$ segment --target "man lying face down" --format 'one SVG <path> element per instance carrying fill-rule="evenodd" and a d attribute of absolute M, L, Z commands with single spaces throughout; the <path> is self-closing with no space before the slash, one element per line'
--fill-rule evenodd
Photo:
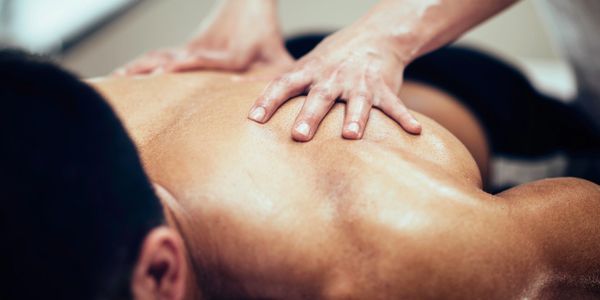
<path fill-rule="evenodd" d="M 339 137 L 343 106 L 336 105 L 310 144 L 294 143 L 287 134 L 301 103 L 292 99 L 264 126 L 245 120 L 247 109 L 265 83 L 233 83 L 227 75 L 205 72 L 136 78 L 111 78 L 91 83 L 108 101 L 125 126 L 97 92 L 56 67 L 13 52 L 0 53 L 0 116 L 3 206 L 2 273 L 8 278 L 1 299 L 363 299 L 486 298 L 490 299 L 595 297 L 599 295 L 600 261 L 600 187 L 588 181 L 567 178 L 537 181 L 493 196 L 483 191 L 481 173 L 487 163 L 485 137 L 475 118 L 449 95 L 421 84 L 406 84 L 403 97 L 424 126 L 420 136 L 409 135 L 383 114 L 373 111 L 362 141 L 346 141 Z"/>

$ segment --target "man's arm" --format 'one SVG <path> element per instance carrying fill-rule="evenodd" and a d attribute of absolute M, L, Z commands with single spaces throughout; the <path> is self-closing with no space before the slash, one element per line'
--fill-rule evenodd
<path fill-rule="evenodd" d="M 514 188 L 497 196 L 478 196 L 484 198 L 471 202 L 468 195 L 459 195 L 458 199 L 446 199 L 442 196 L 434 196 L 436 201 L 422 200 L 406 206 L 406 199 L 401 210 L 378 201 L 379 210 L 374 214 L 367 214 L 366 222 L 353 221 L 353 225 L 345 234 L 352 237 L 358 254 L 351 251 L 341 252 L 354 254 L 342 260 L 353 272 L 348 273 L 360 298 L 455 299 L 548 299 L 597 298 L 600 294 L 600 206 L 600 187 L 584 180 L 563 178 L 539 181 Z M 395 217 L 384 222 L 381 218 L 382 211 Z M 435 194 L 435 190 L 428 190 L 429 197 Z"/>
<path fill-rule="evenodd" d="M 516 203 L 515 215 L 520 215 L 522 222 L 522 229 L 536 247 L 544 265 L 548 268 L 547 272 L 549 276 L 545 279 L 540 291 L 543 298 L 580 297 L 600 297 L 600 186 L 585 180 L 574 178 L 560 178 L 537 181 L 513 188 L 497 196 Z"/>

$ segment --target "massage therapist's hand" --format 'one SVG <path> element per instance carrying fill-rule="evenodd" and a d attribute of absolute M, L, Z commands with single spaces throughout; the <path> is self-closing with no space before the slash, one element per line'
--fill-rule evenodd
<path fill-rule="evenodd" d="M 306 92 L 308 95 L 292 129 L 292 137 L 299 141 L 308 141 L 313 137 L 320 123 L 337 99 L 341 99 L 347 102 L 342 134 L 345 138 L 357 139 L 362 137 L 372 107 L 377 107 L 399 123 L 407 132 L 418 134 L 422 131 L 419 123 L 410 113 L 400 99 L 396 96 L 401 86 L 404 67 L 413 60 L 456 39 L 464 32 L 515 2 L 516 0 L 381 0 L 364 16 L 351 26 L 336 33 L 324 41 L 310 53 L 295 64 L 291 70 L 270 83 L 251 109 L 248 118 L 262 123 L 267 122 L 279 107 L 290 98 Z"/>
<path fill-rule="evenodd" d="M 292 129 L 292 137 L 298 141 L 309 141 L 314 135 L 319 125 L 338 98 L 347 101 L 345 118 L 342 132 L 343 138 L 358 139 L 362 137 L 372 107 L 377 107 L 399 123 L 408 133 L 419 134 L 421 130 L 420 124 L 411 114 L 397 95 L 403 81 L 403 71 L 406 61 L 397 53 L 388 37 L 372 32 L 359 23 L 342 30 L 327 38 L 312 51 L 296 63 L 293 69 L 271 82 L 258 99 L 249 114 L 249 118 L 258 122 L 266 122 L 286 100 L 307 91 L 308 95 Z"/>
<path fill-rule="evenodd" d="M 267 122 L 280 106 L 292 97 L 308 92 L 307 98 L 293 125 L 292 136 L 296 141 L 308 141 L 312 139 L 320 124 L 337 99 L 344 99 L 347 103 L 342 136 L 349 139 L 360 139 L 364 132 L 372 107 L 377 107 L 397 122 L 409 133 L 419 134 L 421 130 L 420 124 L 411 114 L 397 95 L 403 81 L 403 72 L 406 61 L 403 56 L 399 55 L 394 46 L 387 36 L 377 34 L 360 24 L 356 24 L 342 30 L 327 38 L 311 52 L 297 62 L 290 71 L 280 76 L 270 83 L 260 96 L 250 111 L 249 118 L 260 123 Z"/>
<path fill-rule="evenodd" d="M 276 10 L 276 4 L 274 0 L 225 0 L 220 3 L 215 11 L 203 23 L 198 34 L 186 45 L 180 48 L 166 49 L 149 52 L 136 60 L 115 72 L 118 75 L 130 75 L 145 74 L 157 72 L 174 72 L 204 69 L 235 71 L 244 71 L 260 65 L 268 65 L 275 68 L 288 66 L 293 60 L 284 47 L 284 43 L 278 26 Z"/>

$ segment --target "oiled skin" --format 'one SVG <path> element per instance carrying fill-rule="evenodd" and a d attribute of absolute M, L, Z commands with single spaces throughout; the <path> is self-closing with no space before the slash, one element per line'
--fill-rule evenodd
<path fill-rule="evenodd" d="M 300 98 L 290 101 L 264 126 L 245 119 L 248 109 L 266 83 L 234 83 L 227 74 L 201 72 L 133 79 L 120 77 L 92 83 L 113 105 L 139 149 L 145 168 L 151 179 L 169 191 L 178 201 L 169 207 L 189 248 L 199 284 L 233 298 L 377 299 L 473 298 L 506 299 L 527 297 L 546 298 L 588 294 L 580 287 L 591 288 L 600 273 L 600 188 L 593 184 L 579 179 L 553 179 L 518 187 L 496 196 L 482 192 L 479 169 L 464 145 L 442 126 L 421 114 L 415 114 L 424 127 L 421 136 L 410 135 L 379 111 L 372 111 L 364 139 L 349 142 L 340 137 L 344 106 L 338 103 L 321 126 L 312 143 L 298 143 L 291 140 L 289 131 L 301 104 Z M 403 98 L 418 97 L 420 87 L 409 86 Z M 468 118 L 459 110 L 448 109 L 444 114 Z M 436 111 L 420 99 L 421 111 Z"/>

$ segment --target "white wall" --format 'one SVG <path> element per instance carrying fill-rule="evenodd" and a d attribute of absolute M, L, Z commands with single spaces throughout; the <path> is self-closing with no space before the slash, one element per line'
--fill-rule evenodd
<path fill-rule="evenodd" d="M 115 68 L 145 51 L 154 48 L 182 43 L 189 37 L 201 20 L 209 11 L 214 1 L 200 0 L 146 0 L 131 11 L 88 39 L 82 44 L 60 59 L 63 65 L 86 77 L 105 75 Z M 482 46 L 503 55 L 515 57 L 555 58 L 556 54 L 552 49 L 548 36 L 541 24 L 531 0 L 521 2 L 468 34 L 462 41 Z M 280 0 L 280 17 L 285 35 L 317 30 L 334 30 L 350 23 L 356 19 L 377 1 L 373 0 L 329 0 L 325 1 L 313 0 L 296 1 L 292 0 Z"/>

